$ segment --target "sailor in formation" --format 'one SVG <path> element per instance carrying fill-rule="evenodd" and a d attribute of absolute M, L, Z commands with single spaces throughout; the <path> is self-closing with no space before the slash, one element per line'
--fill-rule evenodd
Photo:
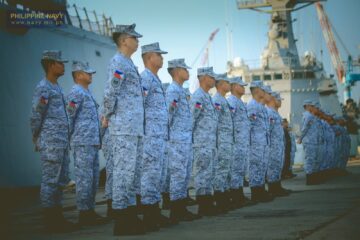
<path fill-rule="evenodd" d="M 218 215 L 249 204 L 272 201 L 275 197 L 288 196 L 292 192 L 283 188 L 281 184 L 283 168 L 292 168 L 285 164 L 285 151 L 296 149 L 294 133 L 291 138 L 284 131 L 286 127 L 279 112 L 283 98 L 261 81 L 251 81 L 249 88 L 252 98 L 247 104 L 241 99 L 248 84 L 239 77 L 230 77 L 226 74 L 215 74 L 212 67 L 197 68 L 197 76 L 200 86 L 192 95 L 182 86 L 189 78 L 189 68 L 182 57 L 168 61 L 167 69 L 172 81 L 166 90 L 158 74 L 163 65 L 163 51 L 157 42 L 141 46 L 141 52 L 145 69 L 140 75 L 131 58 L 138 48 L 140 34 L 135 31 L 135 25 L 116 25 L 112 35 L 117 48 L 115 55 L 110 59 L 101 108 L 89 89 L 95 72 L 85 61 L 74 61 L 72 67 L 74 85 L 65 99 L 58 81 L 65 71 L 61 50 L 43 51 L 41 63 L 46 75 L 36 87 L 33 98 L 30 122 L 35 150 L 40 152 L 42 175 L 40 195 L 44 216 L 44 225 L 49 232 L 67 232 L 76 230 L 80 226 L 104 224 L 106 219 L 95 212 L 95 199 L 99 177 L 99 149 L 102 149 L 106 162 L 106 176 L 105 195 L 108 207 L 107 217 L 114 219 L 113 235 L 139 235 L 185 221 L 192 221 L 201 217 Z M 303 102 L 304 111 L 301 132 L 296 143 L 303 144 L 305 155 L 304 168 L 308 185 L 321 183 L 334 176 L 346 174 L 346 166 L 350 149 L 350 139 L 345 127 L 346 120 L 323 109 L 319 103 L 313 100 L 307 100 Z M 74 158 L 77 207 L 79 211 L 79 224 L 71 223 L 64 218 L 62 211 L 62 190 L 69 181 L 69 152 L 70 148 Z M 192 177 L 198 208 L 197 214 L 187 209 L 189 184 Z M 244 195 L 244 177 L 248 175 L 251 192 L 251 200 Z M 171 208 L 169 219 L 161 214 L 160 203 L 163 209 Z M 216 93 L 211 97 L 210 89 L 216 89 Z"/>

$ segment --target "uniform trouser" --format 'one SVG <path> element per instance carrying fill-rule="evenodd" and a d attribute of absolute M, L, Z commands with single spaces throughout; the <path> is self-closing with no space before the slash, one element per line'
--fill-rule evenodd
<path fill-rule="evenodd" d="M 343 137 L 341 139 L 341 145 L 340 149 L 341 153 L 341 158 L 339 162 L 339 168 L 344 169 L 345 169 L 350 156 L 350 151 L 351 143 Z"/>
<path fill-rule="evenodd" d="M 160 201 L 161 191 L 161 179 L 162 167 L 164 163 L 164 157 L 166 144 L 166 140 L 161 137 L 155 137 L 145 136 L 143 143 L 143 154 L 141 176 L 141 203 L 147 205 L 156 203 Z"/>
<path fill-rule="evenodd" d="M 268 160 L 268 147 L 265 145 L 258 144 L 254 143 L 250 146 L 249 168 L 249 183 L 250 187 L 256 187 L 261 186 L 265 184 L 265 177 L 267 168 Z"/>
<path fill-rule="evenodd" d="M 63 194 L 62 190 L 65 185 L 69 182 L 69 165 L 70 161 L 68 148 L 44 148 L 40 150 L 41 165 L 42 169 L 42 173 L 40 195 L 41 203 L 44 208 L 48 208 L 62 205 L 62 198 Z"/>
<path fill-rule="evenodd" d="M 235 142 L 233 150 L 234 148 L 233 160 L 230 167 L 230 188 L 233 189 L 238 189 L 243 186 L 243 182 L 246 172 L 246 168 L 247 164 L 246 164 L 249 158 L 249 144 L 236 143 Z"/>
<path fill-rule="evenodd" d="M 269 183 L 273 183 L 281 180 L 281 175 L 284 162 L 284 154 L 283 156 L 284 149 L 280 143 L 280 141 L 272 141 L 272 143 L 269 147 L 270 151 L 269 152 L 269 161 L 267 171 L 267 179 Z"/>
<path fill-rule="evenodd" d="M 324 145 L 320 145 L 322 154 L 321 156 L 319 168 L 320 171 L 327 169 L 327 167 L 329 163 L 328 161 L 331 160 L 328 157 L 328 152 L 327 154 L 328 148 L 328 144 L 326 143 L 322 144 Z"/>
<path fill-rule="evenodd" d="M 77 208 L 81 211 L 95 209 L 95 198 L 99 180 L 99 169 L 98 146 L 86 145 L 84 146 L 77 146 L 73 147 L 74 165 L 74 169 L 76 188 L 76 196 Z"/>
<path fill-rule="evenodd" d="M 170 182 L 170 200 L 173 201 L 186 198 L 187 196 L 187 190 L 189 182 L 189 177 L 191 169 L 189 169 L 192 164 L 193 153 L 192 148 L 192 143 L 169 142 L 168 147 L 169 170 Z"/>
<path fill-rule="evenodd" d="M 166 193 L 170 191 L 170 180 L 169 165 L 168 146 L 169 143 L 166 141 L 165 149 L 162 166 L 161 167 L 161 178 L 160 185 L 161 193 Z M 160 198 L 159 200 L 161 200 Z"/>
<path fill-rule="evenodd" d="M 105 142 L 107 143 L 103 143 L 102 148 L 103 153 L 106 161 L 106 176 L 105 191 L 105 195 L 106 199 L 112 199 L 112 194 L 113 176 L 113 167 L 112 148 L 110 141 Z"/>
<path fill-rule="evenodd" d="M 357 149 L 358 147 L 358 139 L 356 134 L 350 134 L 350 156 L 356 156 L 358 153 Z M 342 140 L 342 144 L 344 141 L 345 140 Z"/>
<path fill-rule="evenodd" d="M 233 160 L 233 144 L 231 143 L 220 143 L 218 146 L 217 156 L 218 157 L 214 159 L 214 172 L 215 172 L 214 176 L 213 185 L 214 191 L 218 191 L 223 192 L 226 190 L 230 189 L 230 184 L 229 180 L 230 172 L 230 167 Z"/>
<path fill-rule="evenodd" d="M 190 187 L 190 183 L 192 178 L 193 178 L 193 158 L 194 160 L 193 156 L 194 158 L 192 144 L 193 143 L 189 144 L 189 151 L 188 156 L 189 154 L 189 160 L 187 165 L 186 180 L 186 193 L 187 191 Z"/>
<path fill-rule="evenodd" d="M 289 169 L 291 172 L 294 164 L 295 158 L 295 151 L 291 151 L 290 156 L 290 164 Z"/>
<path fill-rule="evenodd" d="M 304 170 L 306 174 L 311 174 L 317 172 L 318 167 L 319 149 L 319 145 L 315 144 L 307 143 L 303 143 L 303 146 L 305 155 Z"/>
<path fill-rule="evenodd" d="M 136 176 L 136 172 L 141 162 L 143 152 L 142 149 L 142 137 L 138 136 L 126 135 L 112 135 L 113 151 L 113 160 L 114 164 L 113 173 L 113 196 L 112 209 L 124 209 L 130 206 L 136 206 L 136 184 L 135 180 Z"/>
<path fill-rule="evenodd" d="M 194 161 L 194 182 L 196 194 L 197 196 L 202 195 L 211 195 L 213 191 L 212 185 L 214 173 L 213 166 L 213 162 L 216 155 L 216 148 L 204 147 L 193 147 Z"/>

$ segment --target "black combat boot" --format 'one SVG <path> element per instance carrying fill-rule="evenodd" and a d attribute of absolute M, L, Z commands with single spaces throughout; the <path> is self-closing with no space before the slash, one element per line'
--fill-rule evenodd
<path fill-rule="evenodd" d="M 109 219 L 113 219 L 114 216 L 113 215 L 112 203 L 112 199 L 108 199 L 107 202 L 107 216 Z"/>
<path fill-rule="evenodd" d="M 165 210 L 169 210 L 170 208 L 170 194 L 168 193 L 162 193 L 162 209 Z"/>
<path fill-rule="evenodd" d="M 244 195 L 243 188 L 241 187 L 238 189 L 233 189 L 232 192 L 232 205 L 234 209 L 239 208 L 246 206 L 254 205 L 256 203 L 252 201 Z"/>
<path fill-rule="evenodd" d="M 71 232 L 75 231 L 79 229 L 79 225 L 76 224 L 69 221 L 64 218 L 62 211 L 62 207 L 58 206 L 56 207 L 48 208 L 44 208 L 43 211 L 43 219 L 45 230 L 46 232 L 51 233 L 64 233 Z"/>
<path fill-rule="evenodd" d="M 306 177 L 306 185 L 316 185 L 320 184 L 319 178 L 319 174 L 317 173 L 313 173 L 311 174 L 307 174 Z"/>
<path fill-rule="evenodd" d="M 141 202 L 141 196 L 140 194 L 136 194 L 136 208 L 137 214 L 143 214 L 143 206 Z"/>
<path fill-rule="evenodd" d="M 90 210 L 82 211 L 79 212 L 79 218 L 78 222 L 80 226 L 92 226 L 104 224 L 107 222 L 105 217 L 103 217 L 97 214 L 93 209 Z"/>
<path fill-rule="evenodd" d="M 181 200 L 174 200 L 176 201 L 171 201 L 170 206 L 170 221 L 174 224 L 178 224 L 181 218 L 181 212 L 180 208 Z"/>
<path fill-rule="evenodd" d="M 230 190 L 226 190 L 224 193 L 224 207 L 226 211 L 228 211 L 232 210 L 232 202 L 231 204 L 232 200 L 231 190 L 230 192 Z"/>
<path fill-rule="evenodd" d="M 155 207 L 156 211 L 156 215 L 157 217 L 156 219 L 159 226 L 160 227 L 162 228 L 172 226 L 170 225 L 174 225 L 174 223 L 170 220 L 171 219 L 161 214 L 161 208 L 159 207 L 159 203 L 157 203 L 155 204 L 156 208 Z"/>
<path fill-rule="evenodd" d="M 220 214 L 224 214 L 228 212 L 226 209 L 225 202 L 226 201 L 225 198 L 225 194 L 224 192 L 216 191 L 214 193 L 214 197 L 213 197 L 215 201 L 216 207 Z"/>
<path fill-rule="evenodd" d="M 199 205 L 198 211 L 198 215 L 202 217 L 203 216 L 215 216 L 219 214 L 219 212 L 216 207 L 213 203 L 213 197 L 210 195 L 199 195 L 201 196 L 197 196 L 197 201 Z"/>
<path fill-rule="evenodd" d="M 279 180 L 278 182 L 268 183 L 268 187 L 269 191 L 270 194 L 275 197 L 279 197 L 288 196 L 289 194 L 286 190 L 281 187 L 280 182 Z"/>
<path fill-rule="evenodd" d="M 274 200 L 274 196 L 272 196 L 267 190 L 266 192 L 265 185 L 262 185 L 261 188 L 261 199 L 262 201 L 260 202 L 269 202 L 273 200 Z"/>
<path fill-rule="evenodd" d="M 158 224 L 157 214 L 157 206 L 154 204 L 150 204 L 152 205 L 142 205 L 143 207 L 143 220 L 144 228 L 145 232 L 152 232 L 159 231 L 160 228 Z"/>
<path fill-rule="evenodd" d="M 132 206 L 128 207 L 128 217 L 127 221 L 129 221 L 132 230 L 135 234 L 136 235 L 141 235 L 145 233 L 144 224 L 142 220 L 138 217 L 137 212 L 137 207 L 135 206 Z"/>
<path fill-rule="evenodd" d="M 195 200 L 190 197 L 189 190 L 187 192 L 187 197 L 185 203 L 186 201 L 186 206 L 193 206 L 197 204 L 196 200 Z"/>
<path fill-rule="evenodd" d="M 238 193 L 237 189 L 231 189 L 229 194 L 230 196 L 230 201 L 231 199 L 230 206 L 230 210 L 234 210 L 238 208 L 239 208 L 240 203 L 240 199 L 239 192 Z"/>
<path fill-rule="evenodd" d="M 257 186 L 255 187 L 251 187 L 251 201 L 255 202 L 257 202 L 255 203 L 260 202 L 261 194 L 261 190 L 260 188 L 262 187 Z"/>
<path fill-rule="evenodd" d="M 113 235 L 116 236 L 122 236 L 141 235 L 145 233 L 143 232 L 139 232 L 134 225 L 133 218 L 132 220 L 131 213 L 132 215 L 130 208 L 125 208 L 127 209 L 115 209 L 113 210 L 113 214 L 115 222 L 114 221 Z"/>
<path fill-rule="evenodd" d="M 186 208 L 188 199 L 187 201 L 186 197 L 185 199 L 181 199 L 179 204 L 180 212 L 180 221 L 192 221 L 201 218 L 199 215 L 193 213 Z"/>

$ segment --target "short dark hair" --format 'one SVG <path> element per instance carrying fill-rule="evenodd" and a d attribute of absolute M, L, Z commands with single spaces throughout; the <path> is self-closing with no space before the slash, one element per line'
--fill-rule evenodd
<path fill-rule="evenodd" d="M 173 77 L 174 71 L 175 68 L 168 68 L 167 70 L 169 74 Z"/>
<path fill-rule="evenodd" d="M 115 32 L 112 34 L 112 38 L 115 44 L 118 46 L 118 40 L 122 34 L 123 33 Z"/>
<path fill-rule="evenodd" d="M 346 104 L 351 103 L 353 103 L 355 101 L 351 98 L 350 98 L 346 100 Z"/>
<path fill-rule="evenodd" d="M 55 60 L 47 59 L 41 59 L 41 63 L 43 70 L 44 68 L 45 73 L 49 73 L 48 72 L 50 66 L 55 64 L 56 62 Z"/>

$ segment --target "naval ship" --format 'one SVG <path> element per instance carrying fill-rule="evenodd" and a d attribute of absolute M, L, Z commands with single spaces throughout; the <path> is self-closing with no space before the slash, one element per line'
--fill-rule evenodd
<path fill-rule="evenodd" d="M 305 5 L 309 5 L 319 0 L 263 0 L 247 1 L 237 0 L 237 5 L 238 9 L 249 9 L 263 11 L 270 14 L 270 19 L 268 35 L 268 43 L 262 53 L 260 61 L 262 66 L 255 68 L 251 68 L 246 64 L 238 59 L 227 63 L 228 74 L 231 76 L 241 76 L 245 82 L 249 82 L 257 80 L 262 80 L 265 85 L 270 85 L 273 90 L 279 92 L 284 99 L 279 112 L 282 117 L 288 119 L 295 133 L 299 134 L 301 125 L 302 114 L 304 110 L 302 104 L 305 99 L 309 99 L 317 101 L 321 104 L 322 108 L 336 114 L 342 114 L 339 99 L 337 95 L 337 86 L 334 78 L 326 75 L 322 65 L 311 52 L 306 52 L 303 58 L 299 56 L 293 31 L 291 13 L 297 10 L 297 4 L 300 9 Z M 247 92 L 244 97 L 247 102 L 251 96 L 250 92 Z M 264 8 L 271 10 L 260 10 Z"/>
<path fill-rule="evenodd" d="M 94 74 L 91 89 L 96 99 L 101 102 L 106 76 L 106 71 L 100 71 L 106 69 L 110 58 L 114 55 L 116 48 L 111 38 L 112 20 L 103 15 L 98 15 L 94 12 L 88 12 L 84 9 L 78 9 L 74 6 L 68 6 L 66 0 L 44 0 L 40 1 L 24 0 L 0 0 L 0 58 L 1 85 L 0 90 L 1 107 L 0 130 L 0 188 L 13 188 L 39 186 L 41 178 L 39 153 L 35 152 L 31 139 L 31 133 L 29 121 L 33 91 L 38 82 L 42 79 L 44 75 L 40 62 L 42 51 L 56 49 L 62 51 L 62 56 L 70 61 L 65 64 L 65 75 L 60 78 L 59 82 L 65 93 L 69 92 L 73 82 L 71 74 L 71 60 L 77 60 L 88 61 L 98 72 Z M 40 13 L 48 10 L 58 10 L 65 13 L 64 24 L 58 27 L 32 27 L 26 28 L 9 26 L 5 20 L 9 11 Z M 104 167 L 105 162 L 100 153 L 100 168 Z M 76 14 L 71 16 L 68 11 L 70 7 Z M 73 168 L 72 162 L 69 168 Z"/>

